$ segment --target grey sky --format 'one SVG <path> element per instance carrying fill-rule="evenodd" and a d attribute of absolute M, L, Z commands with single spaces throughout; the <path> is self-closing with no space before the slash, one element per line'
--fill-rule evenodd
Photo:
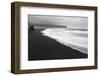
<path fill-rule="evenodd" d="M 46 15 L 28 15 L 28 24 L 31 25 L 37 24 L 43 26 L 41 25 L 46 25 L 46 26 L 50 25 L 55 26 L 67 26 L 67 28 L 81 29 L 87 29 L 88 27 L 88 17 L 82 17 L 68 16 L 52 16 L 48 15 L 50 16 Z"/>

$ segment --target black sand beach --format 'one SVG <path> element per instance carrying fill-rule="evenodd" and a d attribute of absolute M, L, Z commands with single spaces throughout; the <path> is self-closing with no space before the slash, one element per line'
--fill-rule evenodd
<path fill-rule="evenodd" d="M 88 56 L 88 55 L 77 50 L 73 49 L 58 42 L 57 41 L 46 36 L 43 36 L 39 31 L 35 30 L 36 31 L 29 31 L 28 34 L 28 59 L 29 61 L 34 60 L 49 60 L 53 59 L 51 60 L 56 59 L 74 59 L 83 58 L 87 58 Z"/>

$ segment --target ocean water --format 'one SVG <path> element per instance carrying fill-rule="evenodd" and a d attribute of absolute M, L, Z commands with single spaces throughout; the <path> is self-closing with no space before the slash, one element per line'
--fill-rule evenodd
<path fill-rule="evenodd" d="M 58 42 L 66 46 L 68 46 L 81 52 L 88 54 L 88 31 L 87 30 L 83 30 L 79 29 L 81 30 L 77 29 L 73 29 L 75 30 L 63 28 L 49 28 L 47 29 L 41 31 L 41 32 L 43 36 L 47 36 L 51 38 L 56 40 Z"/>

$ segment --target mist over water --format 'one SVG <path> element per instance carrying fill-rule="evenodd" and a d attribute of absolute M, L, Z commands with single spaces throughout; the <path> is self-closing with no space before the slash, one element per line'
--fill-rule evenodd
<path fill-rule="evenodd" d="M 83 32 L 83 30 L 73 29 L 75 30 L 63 28 L 49 28 L 47 29 L 41 31 L 41 32 L 43 36 L 47 36 L 53 39 L 54 39 L 58 42 L 66 46 L 68 46 L 81 52 L 88 54 L 88 31 L 84 30 Z"/>

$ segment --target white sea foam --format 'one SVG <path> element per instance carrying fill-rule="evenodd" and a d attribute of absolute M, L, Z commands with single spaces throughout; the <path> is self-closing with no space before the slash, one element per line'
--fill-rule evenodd
<path fill-rule="evenodd" d="M 68 30 L 64 28 L 56 28 L 52 29 L 53 28 L 49 29 L 46 29 L 40 32 L 43 33 L 44 36 L 47 36 L 51 38 L 56 40 L 57 41 L 62 44 L 70 47 L 74 49 L 79 50 L 79 51 L 87 54 L 88 52 L 88 38 L 87 34 L 88 36 L 88 31 L 73 30 Z"/>

